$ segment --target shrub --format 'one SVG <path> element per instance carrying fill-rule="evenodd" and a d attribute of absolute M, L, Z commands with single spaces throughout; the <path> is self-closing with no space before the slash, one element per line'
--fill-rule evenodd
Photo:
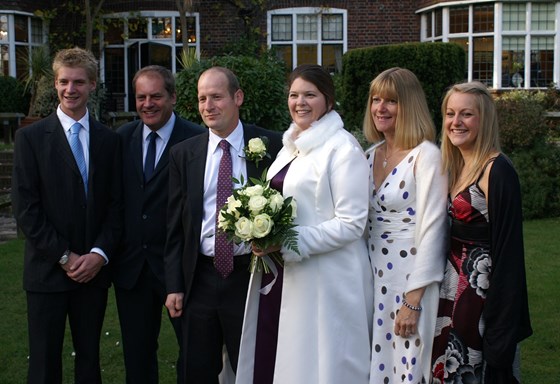
<path fill-rule="evenodd" d="M 202 123 L 198 110 L 197 93 L 197 82 L 200 75 L 203 71 L 213 66 L 223 66 L 233 71 L 238 78 L 244 94 L 244 102 L 240 110 L 240 117 L 243 122 L 253 123 L 268 129 L 279 131 L 285 130 L 288 126 L 290 120 L 287 108 L 286 89 L 286 73 L 284 64 L 271 55 L 266 54 L 259 58 L 252 56 L 219 56 L 197 62 L 178 73 L 176 78 L 177 98 L 176 111 L 182 116 L 190 121 Z"/>
<path fill-rule="evenodd" d="M 343 56 L 342 89 L 340 96 L 342 111 L 346 124 L 354 129 L 361 130 L 369 89 L 370 82 L 381 72 L 392 67 L 399 67 L 406 68 L 415 73 L 422 85 L 427 99 L 428 105 L 437 128 L 439 129 L 442 120 L 440 111 L 442 96 L 446 88 L 453 84 L 465 80 L 466 62 L 464 49 L 457 44 L 443 43 L 407 43 L 400 44 L 350 50 Z"/>
<path fill-rule="evenodd" d="M 498 112 L 500 131 L 500 139 L 504 152 L 509 153 L 516 151 L 525 150 L 534 146 L 540 140 L 544 140 L 546 136 L 548 129 L 543 113 L 545 108 L 545 98 L 546 96 L 544 92 L 534 92 L 522 90 L 516 90 L 505 93 L 496 99 L 496 104 Z"/>
<path fill-rule="evenodd" d="M 3 100 L 0 104 L 0 112 L 4 113 L 8 112 L 15 113 L 22 113 L 27 114 L 29 108 L 30 94 L 25 91 L 25 87 L 21 82 L 10 76 L 0 76 L 0 100 Z"/>

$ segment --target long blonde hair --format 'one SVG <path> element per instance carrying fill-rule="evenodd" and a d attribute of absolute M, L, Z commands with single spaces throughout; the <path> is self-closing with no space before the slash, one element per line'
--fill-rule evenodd
<path fill-rule="evenodd" d="M 443 166 L 449 173 L 449 183 L 452 191 L 457 186 L 462 169 L 465 165 L 464 160 L 458 148 L 451 143 L 445 125 L 447 106 L 450 96 L 456 93 L 468 94 L 474 96 L 476 108 L 479 114 L 479 127 L 478 134 L 475 140 L 473 152 L 473 161 L 471 169 L 465 182 L 469 185 L 476 182 L 481 173 L 486 162 L 492 153 L 496 151 L 500 151 L 499 138 L 499 128 L 497 110 L 492 96 L 485 85 L 479 82 L 478 81 L 456 84 L 448 90 L 443 100 L 441 111 L 443 117 L 442 130 L 442 143 L 441 148 L 443 159 Z"/>
<path fill-rule="evenodd" d="M 371 112 L 372 97 L 376 95 L 382 98 L 397 100 L 398 108 L 395 129 L 395 144 L 402 149 L 409 149 L 415 147 L 425 140 L 435 142 L 435 127 L 428 108 L 425 95 L 421 85 L 414 73 L 407 69 L 396 67 L 381 72 L 371 83 L 364 118 L 363 129 L 366 139 L 370 142 L 375 143 L 384 139 L 384 135 L 376 129 Z"/>

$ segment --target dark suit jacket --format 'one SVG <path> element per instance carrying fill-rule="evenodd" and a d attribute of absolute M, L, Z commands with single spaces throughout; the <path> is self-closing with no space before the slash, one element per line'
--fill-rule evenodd
<path fill-rule="evenodd" d="M 57 292 L 70 290 L 79 287 L 77 283 L 68 278 L 58 262 L 63 253 L 68 249 L 79 254 L 89 253 L 92 247 L 100 247 L 110 260 L 114 255 L 122 229 L 120 162 L 120 141 L 118 135 L 90 117 L 89 168 L 87 202 L 84 191 L 82 179 L 58 116 L 54 113 L 44 119 L 16 132 L 12 189 L 13 208 L 18 225 L 26 237 L 24 264 L 24 289 L 39 292 Z M 97 276 L 90 283 L 108 288 L 110 282 L 107 268 L 103 267 Z"/>
<path fill-rule="evenodd" d="M 172 133 L 151 178 L 144 185 L 143 176 L 143 159 L 142 144 L 143 121 L 134 121 L 119 128 L 118 133 L 122 138 L 124 214 L 124 234 L 117 257 L 113 261 L 113 282 L 121 288 L 130 289 L 135 285 L 145 262 L 147 262 L 152 271 L 165 284 L 164 274 L 163 257 L 166 235 L 169 176 L 168 170 L 169 158 L 169 151 L 172 146 L 184 140 L 205 132 L 204 128 L 177 116 Z"/>
<path fill-rule="evenodd" d="M 185 302 L 188 298 L 193 279 L 199 251 L 203 209 L 203 187 L 209 134 L 207 133 L 185 141 L 179 144 L 172 149 L 170 156 L 170 182 L 168 234 L 165 255 L 165 269 L 167 292 L 172 293 L 181 292 L 185 293 Z M 265 136 L 269 137 L 268 152 L 272 159 L 266 158 L 259 162 L 258 169 L 252 161 L 246 161 L 248 177 L 260 177 L 264 169 L 270 166 L 276 155 L 282 146 L 282 137 L 280 133 L 270 131 L 251 125 L 243 124 L 245 146 L 251 138 Z"/>

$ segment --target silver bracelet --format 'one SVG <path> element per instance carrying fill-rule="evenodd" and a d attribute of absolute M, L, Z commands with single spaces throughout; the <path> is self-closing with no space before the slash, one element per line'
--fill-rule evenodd
<path fill-rule="evenodd" d="M 422 307 L 420 306 L 414 306 L 410 304 L 404 299 L 403 300 L 403 305 L 409 309 L 415 311 L 419 312 L 422 311 Z"/>

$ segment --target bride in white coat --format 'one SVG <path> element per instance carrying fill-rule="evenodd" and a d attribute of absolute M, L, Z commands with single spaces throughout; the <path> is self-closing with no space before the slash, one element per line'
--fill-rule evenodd
<path fill-rule="evenodd" d="M 353 136 L 344 129 L 342 119 L 332 108 L 334 104 L 334 87 L 331 77 L 321 66 L 305 65 L 295 69 L 291 76 L 288 104 L 293 122 L 282 138 L 284 146 L 269 169 L 268 176 L 271 180 L 281 171 L 286 172 L 283 181 L 283 195 L 294 197 L 297 203 L 297 225 L 299 254 L 280 247 L 264 250 L 254 249 L 260 256 L 280 248 L 284 261 L 282 287 L 279 308 L 276 351 L 269 382 L 280 384 L 314 384 L 367 383 L 370 363 L 370 335 L 373 306 L 373 279 L 364 236 L 367 218 L 369 168 L 362 149 Z M 260 368 L 255 366 L 255 352 L 262 273 L 254 273 L 251 278 L 247 302 L 237 374 L 237 383 L 246 384 L 252 383 L 265 384 L 252 375 Z"/>

